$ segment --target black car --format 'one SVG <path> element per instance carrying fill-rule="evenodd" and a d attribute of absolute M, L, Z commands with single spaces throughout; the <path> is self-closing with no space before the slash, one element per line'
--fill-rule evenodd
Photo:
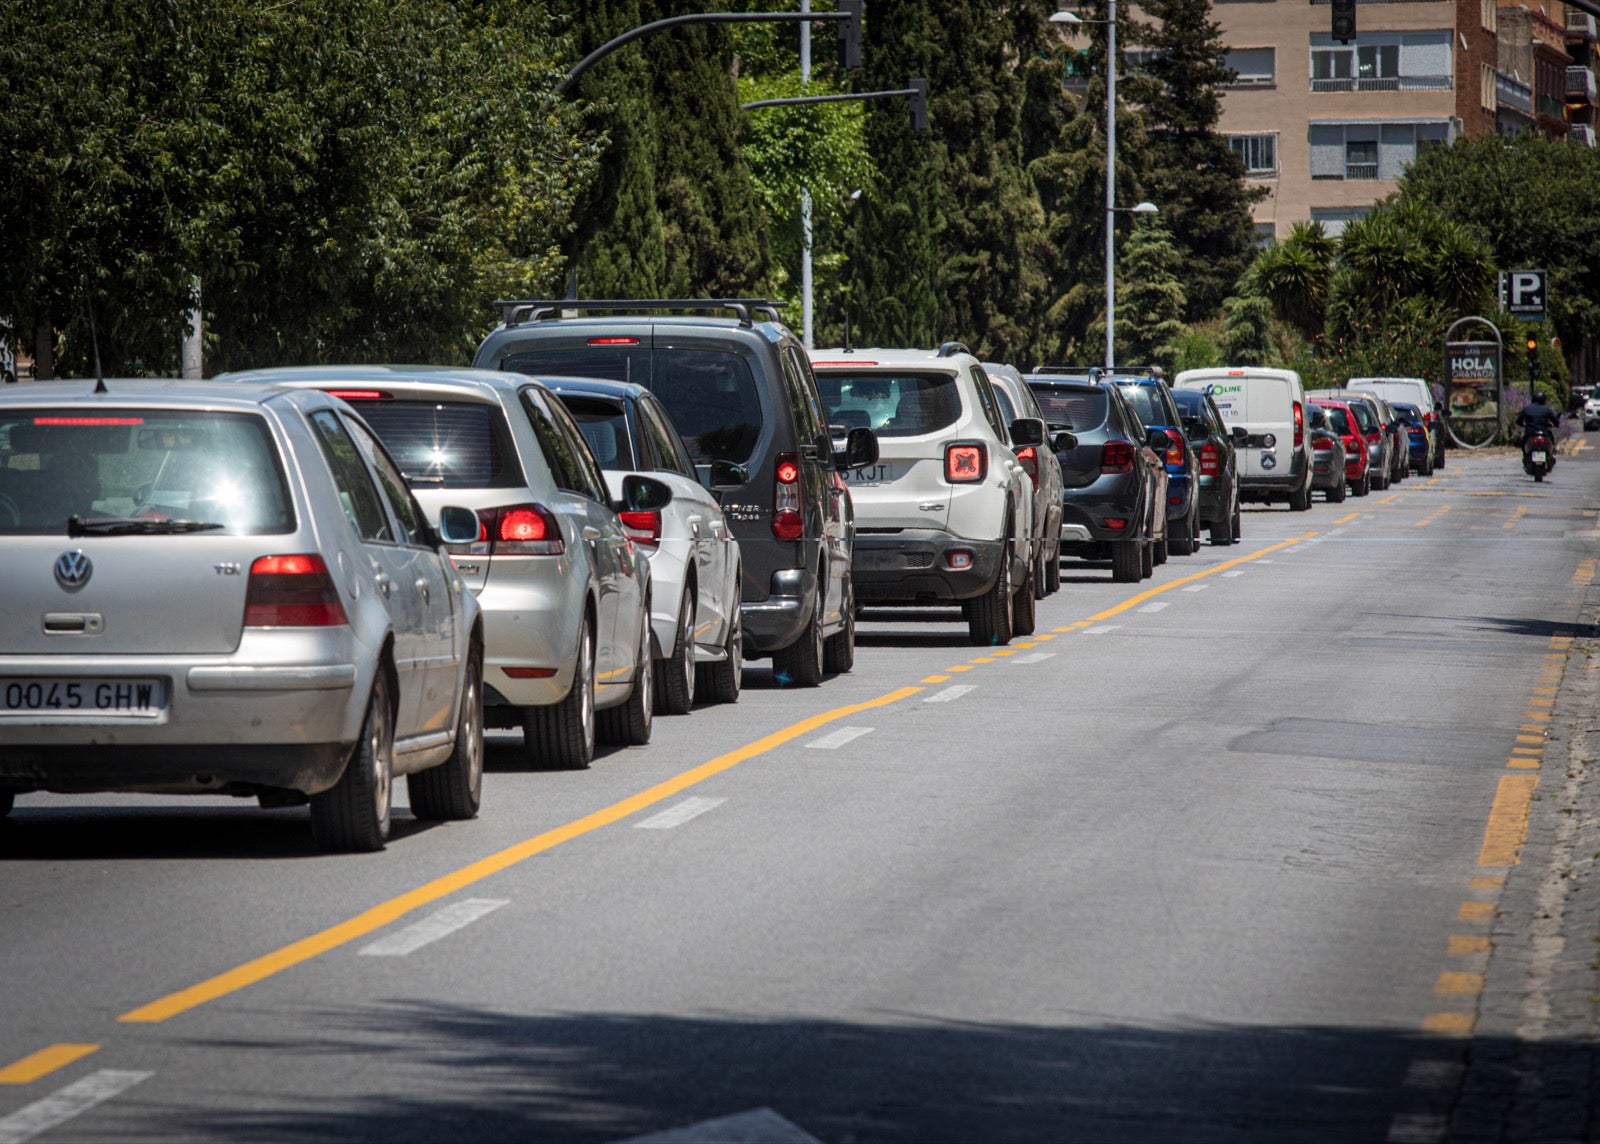
<path fill-rule="evenodd" d="M 877 443 L 870 429 L 852 429 L 837 454 L 805 349 L 768 301 L 757 299 L 561 300 L 500 301 L 503 322 L 484 339 L 473 361 L 477 367 L 549 376 L 592 377 L 637 383 L 652 391 L 666 408 L 704 481 L 710 482 L 718 462 L 739 466 L 740 482 L 719 488 L 724 514 L 741 549 L 743 651 L 745 658 L 772 657 L 774 674 L 795 686 L 816 686 L 825 672 L 847 671 L 854 658 L 855 630 L 851 569 L 854 523 L 850 497 L 836 469 L 877 463 Z"/>
<path fill-rule="evenodd" d="M 1212 545 L 1229 545 L 1240 540 L 1241 519 L 1237 447 L 1247 439 L 1249 433 L 1241 426 L 1229 430 L 1210 395 L 1202 389 L 1176 389 L 1171 392 L 1180 414 L 1198 474 L 1198 514 Z"/>
<path fill-rule="evenodd" d="M 1199 515 L 1197 507 L 1198 481 L 1196 460 L 1188 446 L 1181 423 L 1181 416 L 1171 390 L 1155 367 L 1119 367 L 1114 370 L 1114 380 L 1137 413 L 1146 430 L 1158 430 L 1168 439 L 1164 449 L 1152 446 L 1163 459 L 1169 479 L 1165 510 L 1171 550 L 1176 555 L 1191 555 L 1199 550 Z M 1164 562 L 1165 546 L 1157 546 L 1156 563 Z"/>
<path fill-rule="evenodd" d="M 1111 561 L 1114 581 L 1135 582 L 1152 575 L 1156 545 L 1166 545 L 1168 473 L 1155 447 L 1165 450 L 1169 440 L 1161 431 L 1147 431 L 1118 386 L 1078 374 L 1056 373 L 1043 369 L 1024 376 L 1051 430 L 1067 433 L 1052 440 L 1063 477 L 1062 556 L 1082 559 Z"/>

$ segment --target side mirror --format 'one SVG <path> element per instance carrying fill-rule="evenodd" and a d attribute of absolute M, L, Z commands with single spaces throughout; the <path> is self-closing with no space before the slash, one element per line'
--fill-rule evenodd
<path fill-rule="evenodd" d="M 446 506 L 440 510 L 438 536 L 443 543 L 453 545 L 476 543 L 480 535 L 480 521 L 475 511 L 459 506 Z"/>
<path fill-rule="evenodd" d="M 1148 429 L 1146 443 L 1150 449 L 1160 456 L 1164 456 L 1171 445 L 1171 440 L 1163 429 Z"/>
<path fill-rule="evenodd" d="M 1039 446 L 1045 443 L 1045 429 L 1044 422 L 1038 418 L 1023 417 L 1015 419 L 1011 424 L 1010 431 L 1013 445 L 1017 447 Z"/>
<path fill-rule="evenodd" d="M 1241 426 L 1234 426 L 1230 428 L 1230 435 L 1234 442 L 1239 445 L 1243 445 L 1247 443 L 1249 435 L 1246 429 Z"/>
<path fill-rule="evenodd" d="M 720 459 L 710 462 L 708 478 L 708 488 L 716 490 L 742 486 L 748 482 L 748 473 L 743 467 L 730 461 Z"/>
<path fill-rule="evenodd" d="M 620 511 L 657 511 L 672 502 L 673 494 L 670 486 L 655 478 L 630 473 L 623 478 Z"/>
<path fill-rule="evenodd" d="M 1207 427 L 1203 422 L 1191 420 L 1186 423 L 1187 437 L 1192 442 L 1204 442 L 1210 435 Z"/>
<path fill-rule="evenodd" d="M 844 448 L 833 453 L 835 466 L 839 469 L 847 469 L 876 464 L 879 459 L 879 444 L 876 434 L 866 427 L 852 427 L 846 435 Z"/>
<path fill-rule="evenodd" d="M 1052 450 L 1058 453 L 1069 451 L 1078 447 L 1079 442 L 1075 434 L 1067 430 L 1057 430 L 1051 433 L 1050 441 Z"/>

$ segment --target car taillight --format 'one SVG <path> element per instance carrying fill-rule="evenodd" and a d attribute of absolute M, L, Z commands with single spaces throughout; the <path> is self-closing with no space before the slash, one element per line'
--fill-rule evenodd
<path fill-rule="evenodd" d="M 805 530 L 802 509 L 800 457 L 798 453 L 783 453 L 778 456 L 775 468 L 774 511 L 771 528 L 776 539 L 788 541 L 801 539 Z"/>
<path fill-rule="evenodd" d="M 1294 433 L 1293 438 L 1293 444 L 1295 448 L 1301 447 L 1304 439 L 1304 412 L 1301 403 L 1295 402 L 1293 406 Z"/>
<path fill-rule="evenodd" d="M 1341 438 L 1342 443 L 1347 453 L 1364 455 L 1364 447 L 1360 439 L 1353 435 L 1346 435 Z"/>
<path fill-rule="evenodd" d="M 552 513 L 542 505 L 530 503 L 478 510 L 480 527 L 479 542 L 487 545 L 489 555 L 562 555 L 566 549 L 558 523 Z M 452 554 L 465 546 L 451 546 Z"/>
<path fill-rule="evenodd" d="M 1199 453 L 1199 464 L 1201 475 L 1214 477 L 1220 475 L 1220 451 L 1216 445 L 1209 443 L 1201 446 Z"/>
<path fill-rule="evenodd" d="M 1181 466 L 1185 463 L 1185 455 L 1184 440 L 1180 432 L 1172 427 L 1164 430 L 1170 442 L 1164 456 L 1164 465 Z"/>
<path fill-rule="evenodd" d="M 348 621 L 333 580 L 321 556 L 314 554 L 262 556 L 253 562 L 250 570 L 244 619 L 245 627 L 317 627 L 346 625 Z"/>
<path fill-rule="evenodd" d="M 661 515 L 659 511 L 650 510 L 646 511 L 623 511 L 618 514 L 626 535 L 636 544 L 652 548 L 659 547 L 661 531 Z"/>
<path fill-rule="evenodd" d="M 1331 451 L 1334 447 L 1334 443 L 1331 439 L 1320 437 L 1313 439 L 1313 448 L 1318 451 Z"/>
<path fill-rule="evenodd" d="M 1101 474 L 1116 474 L 1130 472 L 1133 466 L 1134 451 L 1131 443 L 1123 440 L 1109 440 L 1102 445 Z"/>
<path fill-rule="evenodd" d="M 987 472 L 987 450 L 981 443 L 951 443 L 945 449 L 945 475 L 947 482 L 954 484 L 965 483 L 978 483 L 985 479 Z"/>
<path fill-rule="evenodd" d="M 1029 477 L 1037 483 L 1038 477 L 1038 469 L 1037 450 L 1032 446 L 1026 446 L 1016 451 L 1017 460 Z"/>

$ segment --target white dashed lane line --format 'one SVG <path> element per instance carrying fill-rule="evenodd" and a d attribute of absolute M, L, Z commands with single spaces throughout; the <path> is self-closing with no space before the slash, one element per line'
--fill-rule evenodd
<path fill-rule="evenodd" d="M 707 798 L 695 796 L 686 799 L 636 824 L 636 828 L 645 829 L 671 829 L 715 808 L 727 800 L 720 798 Z"/>
<path fill-rule="evenodd" d="M 1168 602 L 1156 601 L 1145 605 L 1137 609 L 1140 613 L 1155 613 L 1163 610 L 1170 606 Z"/>
<path fill-rule="evenodd" d="M 1042 652 L 1034 652 L 1013 657 L 1008 661 L 1013 664 L 1031 664 L 1040 662 L 1054 657 L 1056 653 Z"/>
<path fill-rule="evenodd" d="M 507 904 L 507 900 L 467 899 L 448 906 L 411 925 L 377 940 L 360 949 L 359 954 L 369 956 L 406 956 L 461 929 L 482 917 Z"/>
<path fill-rule="evenodd" d="M 1190 593 L 1204 591 L 1211 586 L 1206 583 L 1199 583 L 1182 588 L 1181 591 Z"/>
<path fill-rule="evenodd" d="M 1083 629 L 1081 634 L 1088 635 L 1100 635 L 1117 629 L 1122 625 L 1114 624 L 1102 624 Z"/>
<path fill-rule="evenodd" d="M 0 1119 L 0 1144 L 23 1144 L 131 1088 L 154 1074 L 146 1071 L 100 1070 Z"/>
<path fill-rule="evenodd" d="M 856 739 L 873 732 L 873 727 L 844 727 L 805 744 L 808 749 L 816 749 L 829 750 L 837 749 Z"/>
<path fill-rule="evenodd" d="M 976 689 L 975 685 L 955 685 L 941 690 L 926 697 L 924 702 L 929 703 L 949 702 L 960 698 Z"/>
<path fill-rule="evenodd" d="M 1221 573 L 1222 576 L 1226 578 L 1232 578 L 1241 576 L 1244 574 L 1244 570 L 1240 569 L 1236 569 Z"/>

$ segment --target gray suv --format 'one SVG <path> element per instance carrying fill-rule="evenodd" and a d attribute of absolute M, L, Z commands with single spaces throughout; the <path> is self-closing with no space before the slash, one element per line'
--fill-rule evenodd
<path fill-rule="evenodd" d="M 592 300 L 499 301 L 503 321 L 479 346 L 473 365 L 543 377 L 585 377 L 637 383 L 652 391 L 673 419 L 703 482 L 720 496 L 723 512 L 742 553 L 741 615 L 745 658 L 772 657 L 774 674 L 789 686 L 816 686 L 826 672 L 850 671 L 854 659 L 855 629 L 851 567 L 855 525 L 850 496 L 839 471 L 877 462 L 876 437 L 867 429 L 840 430 L 835 442 L 803 344 L 782 324 L 773 303 L 756 299 Z"/>

